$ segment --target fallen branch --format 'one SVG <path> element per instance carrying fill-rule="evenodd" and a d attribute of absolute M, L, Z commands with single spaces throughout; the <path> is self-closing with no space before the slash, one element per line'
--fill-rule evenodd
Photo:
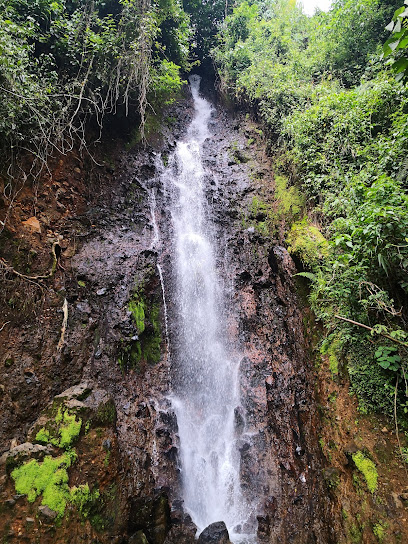
<path fill-rule="evenodd" d="M 0 258 L 0 262 L 4 267 L 7 271 L 21 278 L 25 279 L 29 281 L 35 281 L 40 280 L 47 279 L 51 278 L 54 274 L 57 266 L 57 261 L 58 259 L 56 253 L 56 246 L 59 245 L 58 242 L 54 242 L 52 246 L 51 252 L 53 259 L 49 272 L 45 275 L 30 276 L 22 274 L 17 271 L 12 267 L 2 258 Z"/>
<path fill-rule="evenodd" d="M 392 341 L 401 345 L 406 348 L 408 348 L 408 344 L 399 340 L 398 340 L 387 334 L 382 332 L 376 333 L 375 329 L 366 325 L 347 318 L 338 315 L 334 315 L 335 318 L 352 324 L 368 330 L 371 332 L 378 334 Z"/>
<path fill-rule="evenodd" d="M 68 318 L 68 305 L 67 300 L 65 297 L 62 309 L 63 313 L 63 321 L 61 329 L 61 334 L 60 339 L 57 346 L 57 351 L 60 352 L 64 344 L 64 339 L 67 326 Z"/>

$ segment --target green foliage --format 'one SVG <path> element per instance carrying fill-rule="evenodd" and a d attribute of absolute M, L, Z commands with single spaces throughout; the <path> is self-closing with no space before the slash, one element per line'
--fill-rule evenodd
<path fill-rule="evenodd" d="M 122 0 L 107 2 L 88 0 L 61 1 L 43 0 L 34 2 L 11 0 L 0 0 L 0 165 L 12 177 L 10 162 L 20 148 L 32 154 L 33 168 L 29 169 L 32 175 L 38 174 L 53 149 L 65 153 L 78 143 L 85 147 L 90 123 L 102 130 L 104 116 L 118 113 L 138 112 L 142 137 L 149 103 L 152 111 L 158 111 L 180 91 L 183 82 L 180 76 L 180 68 L 187 70 L 191 30 L 188 17 L 177 0 L 160 0 L 154 4 Z"/>
<path fill-rule="evenodd" d="M 290 180 L 290 184 L 281 184 L 278 176 L 275 192 L 284 210 L 287 187 L 297 186 L 298 193 L 307 197 L 298 217 L 284 217 L 295 221 L 287 236 L 288 247 L 310 270 L 310 300 L 317 317 L 343 341 L 335 354 L 346 361 L 354 392 L 358 395 L 361 409 L 365 411 L 375 409 L 391 414 L 396 377 L 402 382 L 405 371 L 406 350 L 403 344 L 380 341 L 380 333 L 406 343 L 406 312 L 408 293 L 408 208 L 407 204 L 408 144 L 408 91 L 394 77 L 379 57 L 380 45 L 385 39 L 385 27 L 402 0 L 340 0 L 333 2 L 331 10 L 308 18 L 290 0 L 258 1 L 239 2 L 220 28 L 218 46 L 212 51 L 224 92 L 255 110 L 264 126 L 271 150 L 277 150 L 276 164 Z M 393 33 L 385 48 L 396 62 L 406 57 L 405 33 L 406 9 L 401 7 L 395 14 L 388 31 Z M 338 315 L 374 328 L 374 337 L 359 328 L 338 320 Z M 398 413 L 402 414 L 408 407 L 403 391 L 397 393 Z M 300 214 L 306 207 L 314 223 L 299 220 Z M 331 361 L 332 372 L 336 372 L 337 365 L 333 354 Z M 396 66 L 401 74 L 405 63 Z M 316 218 L 320 230 L 313 230 Z"/>
<path fill-rule="evenodd" d="M 185 10 L 190 17 L 194 31 L 194 37 L 193 50 L 195 59 L 199 59 L 207 64 L 210 51 L 215 44 L 215 40 L 218 29 L 221 22 L 224 18 L 226 9 L 228 9 L 228 5 L 222 0 L 209 0 L 205 1 L 199 0 L 184 0 L 183 6 Z"/>
<path fill-rule="evenodd" d="M 375 354 L 378 363 L 382 368 L 391 370 L 395 372 L 401 368 L 401 358 L 398 354 L 398 350 L 396 346 L 379 346 L 376 351 Z"/>
<path fill-rule="evenodd" d="M 362 474 L 366 482 L 368 488 L 371 493 L 373 493 L 377 490 L 378 486 L 378 473 L 374 462 L 369 459 L 360 451 L 352 455 L 353 462 L 355 463 L 356 467 Z"/>
<path fill-rule="evenodd" d="M 396 79 L 399 81 L 406 81 L 408 77 L 408 57 L 407 53 L 408 43 L 408 7 L 404 7 L 408 5 L 407 0 L 405 0 L 403 6 L 396 10 L 391 21 L 387 26 L 386 29 L 392 33 L 383 46 L 383 53 L 384 57 L 391 57 L 391 62 L 393 69 L 396 74 Z"/>

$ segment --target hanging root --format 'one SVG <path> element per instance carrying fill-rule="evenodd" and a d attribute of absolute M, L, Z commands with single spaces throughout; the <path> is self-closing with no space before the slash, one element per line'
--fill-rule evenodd
<path fill-rule="evenodd" d="M 6 325 L 10 323 L 10 321 L 8 321 L 4 323 L 0 328 L 0 332 L 4 329 Z"/>
<path fill-rule="evenodd" d="M 67 326 L 68 318 L 68 305 L 67 300 L 65 297 L 62 309 L 63 311 L 63 320 L 61 330 L 61 334 L 60 339 L 57 346 L 57 351 L 60 352 L 64 344 L 64 339 Z"/>
<path fill-rule="evenodd" d="M 52 263 L 50 268 L 47 274 L 43 275 L 30 276 L 22 274 L 17 271 L 12 267 L 2 258 L 0 258 L 0 265 L 2 265 L 6 271 L 11 273 L 18 277 L 29 281 L 34 282 L 38 280 L 42 280 L 51 278 L 54 274 L 56 270 L 58 258 L 57 259 L 56 249 L 59 245 L 58 242 L 54 242 L 52 246 L 51 252 L 52 258 Z"/>

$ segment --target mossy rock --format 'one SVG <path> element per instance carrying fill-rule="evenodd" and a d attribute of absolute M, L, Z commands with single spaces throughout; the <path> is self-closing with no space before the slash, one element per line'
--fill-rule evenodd
<path fill-rule="evenodd" d="M 118 355 L 118 363 L 122 371 L 133 370 L 138 373 L 142 371 L 144 364 L 154 365 L 160 361 L 162 340 L 160 318 L 160 307 L 159 303 L 155 301 L 154 296 L 147 297 L 144 292 L 144 286 L 140 285 L 134 290 L 128 305 L 128 309 L 131 313 L 132 319 L 137 330 L 137 335 L 127 339 L 122 339 Z"/>
<path fill-rule="evenodd" d="M 293 224 L 286 238 L 288 246 L 288 251 L 292 254 L 298 257 L 306 268 L 313 269 L 325 259 L 329 254 L 329 243 L 316 226 L 311 224 L 306 217 L 302 220 Z"/>
<path fill-rule="evenodd" d="M 378 488 L 378 474 L 376 466 L 374 462 L 365 455 L 361 450 L 351 455 L 356 468 L 360 471 L 363 476 L 367 486 L 368 490 L 373 494 Z"/>
<path fill-rule="evenodd" d="M 116 421 L 116 411 L 113 399 L 105 390 L 90 388 L 85 382 L 69 389 L 58 395 L 34 424 L 29 431 L 29 440 L 43 444 L 49 444 L 64 449 L 70 448 L 80 437 L 85 427 L 94 426 L 107 426 L 114 425 Z"/>
<path fill-rule="evenodd" d="M 19 445 L 4 453 L 0 458 L 0 465 L 5 466 L 6 473 L 9 474 L 16 468 L 29 459 L 43 459 L 46 455 L 50 453 L 50 448 L 41 444 L 34 444 L 30 442 L 26 442 Z"/>

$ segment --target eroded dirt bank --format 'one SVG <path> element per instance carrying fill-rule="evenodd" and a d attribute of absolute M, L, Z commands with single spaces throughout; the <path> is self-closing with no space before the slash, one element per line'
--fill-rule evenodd
<path fill-rule="evenodd" d="M 55 160 L 49 177 L 42 180 L 33 206 L 34 191 L 27 187 L 19 195 L 1 239 L 2 273 L 0 336 L 0 441 L 2 457 L 0 533 L 4 542 L 192 543 L 194 532 L 180 502 L 176 423 L 164 395 L 168 392 L 169 366 L 163 307 L 163 296 L 157 264 L 163 269 L 169 317 L 175 311 L 172 299 L 171 234 L 170 219 L 156 173 L 156 153 L 160 151 L 165 161 L 192 116 L 191 103 L 187 98 L 169 112 L 163 124 L 164 136 L 153 145 L 125 149 L 123 142 L 106 141 L 96 157 L 102 166 L 75 155 Z M 405 505 L 398 497 L 403 485 L 374 495 L 366 489 L 363 478 L 358 489 L 351 483 L 355 470 L 344 452 L 350 436 L 347 426 L 356 413 L 327 415 L 334 405 L 327 400 L 338 385 L 321 371 L 318 392 L 311 316 L 301 309 L 296 293 L 294 264 L 284 245 L 284 226 L 273 223 L 264 205 L 276 210 L 273 176 L 258 127 L 242 116 L 228 114 L 218 105 L 211 124 L 212 138 L 205 143 L 204 160 L 208 172 L 206 190 L 219 242 L 218 266 L 228 294 L 230 335 L 240 347 L 243 407 L 237 411 L 237 434 L 241 434 L 241 475 L 245 491 L 257 505 L 259 541 L 271 543 L 325 544 L 381 541 L 372 528 L 382 521 L 390 542 L 403 542 L 406 535 Z M 40 468 L 48 456 L 62 461 L 51 473 L 60 477 L 48 489 L 26 490 L 28 480 L 14 471 L 29 461 Z M 387 453 L 395 447 L 395 439 L 389 431 L 381 434 Z M 153 214 L 160 231 L 162 250 L 156 253 Z M 397 462 L 390 483 L 406 478 Z M 40 504 L 49 491 L 54 509 Z M 156 207 L 152 209 L 151 190 L 156 189 Z M 387 478 L 374 451 L 381 478 Z M 333 439 L 337 445 L 331 456 L 328 445 Z M 1 210 L 2 219 L 9 204 L 5 198 Z M 169 321 L 170 344 L 175 334 Z"/>

